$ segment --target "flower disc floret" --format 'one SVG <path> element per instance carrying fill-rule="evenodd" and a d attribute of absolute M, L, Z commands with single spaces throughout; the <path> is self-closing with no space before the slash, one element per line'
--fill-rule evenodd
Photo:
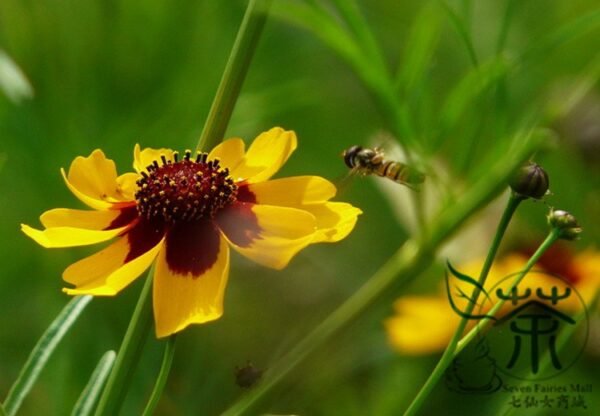
<path fill-rule="evenodd" d="M 146 171 L 141 172 L 142 177 L 137 181 L 138 188 L 135 194 L 138 213 L 149 220 L 156 219 L 161 219 L 169 223 L 198 220 L 202 218 L 212 218 L 218 211 L 236 201 L 237 186 L 229 176 L 229 169 L 220 167 L 218 159 L 207 160 L 208 154 L 198 152 L 196 158 L 192 159 L 189 149 L 185 154 L 183 160 L 178 160 L 178 154 L 174 152 L 172 161 L 161 155 L 161 161 L 154 160 L 152 164 L 146 167 Z"/>

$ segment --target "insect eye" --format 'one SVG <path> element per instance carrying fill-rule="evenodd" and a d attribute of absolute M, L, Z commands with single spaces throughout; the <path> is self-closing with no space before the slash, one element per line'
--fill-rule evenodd
<path fill-rule="evenodd" d="M 354 168 L 354 159 L 356 156 L 362 149 L 360 146 L 355 145 L 346 150 L 345 150 L 343 155 L 345 164 L 350 168 Z"/>

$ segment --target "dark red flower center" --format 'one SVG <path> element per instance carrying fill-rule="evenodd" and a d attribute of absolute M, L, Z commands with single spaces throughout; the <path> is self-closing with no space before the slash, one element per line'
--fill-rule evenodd
<path fill-rule="evenodd" d="M 145 169 L 149 172 L 141 172 L 142 177 L 137 182 L 138 188 L 135 195 L 139 215 L 148 219 L 161 219 L 172 224 L 184 221 L 192 221 L 204 218 L 212 218 L 219 210 L 236 201 L 237 195 L 237 187 L 229 176 L 229 170 L 219 166 L 219 159 L 207 160 L 208 154 L 198 152 L 196 159 L 191 159 L 191 153 L 188 149 L 185 153 L 183 160 L 179 161 L 177 151 L 173 155 L 173 160 L 168 160 L 165 155 L 161 155 L 161 162 L 156 160 Z"/>

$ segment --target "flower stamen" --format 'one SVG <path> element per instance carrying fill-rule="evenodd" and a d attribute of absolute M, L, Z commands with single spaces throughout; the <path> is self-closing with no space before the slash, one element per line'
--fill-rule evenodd
<path fill-rule="evenodd" d="M 137 182 L 138 188 L 135 194 L 139 214 L 149 220 L 154 219 L 161 219 L 169 223 L 175 223 L 181 221 L 191 221 L 206 217 L 213 217 L 219 210 L 232 203 L 237 199 L 237 186 L 229 175 L 229 169 L 220 167 L 219 159 L 208 160 L 208 153 L 198 152 L 194 160 L 190 150 L 186 150 L 181 161 L 178 157 L 178 153 L 174 152 L 171 161 L 164 155 L 160 155 L 161 166 L 156 159 L 141 173 L 142 177 Z"/>

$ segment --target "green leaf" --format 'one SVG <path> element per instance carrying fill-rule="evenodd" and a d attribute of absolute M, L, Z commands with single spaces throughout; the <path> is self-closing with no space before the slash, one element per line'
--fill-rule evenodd
<path fill-rule="evenodd" d="M 26 363 L 22 369 L 18 378 L 12 386 L 4 403 L 4 409 L 7 416 L 11 416 L 15 415 L 27 394 L 28 394 L 58 344 L 91 300 L 93 296 L 79 296 L 73 298 L 63 309 L 44 333 L 30 354 Z"/>
<path fill-rule="evenodd" d="M 116 357 L 115 351 L 109 350 L 101 357 L 88 382 L 77 401 L 71 413 L 72 416 L 86 416 L 92 414 L 94 407 L 110 373 Z"/>

